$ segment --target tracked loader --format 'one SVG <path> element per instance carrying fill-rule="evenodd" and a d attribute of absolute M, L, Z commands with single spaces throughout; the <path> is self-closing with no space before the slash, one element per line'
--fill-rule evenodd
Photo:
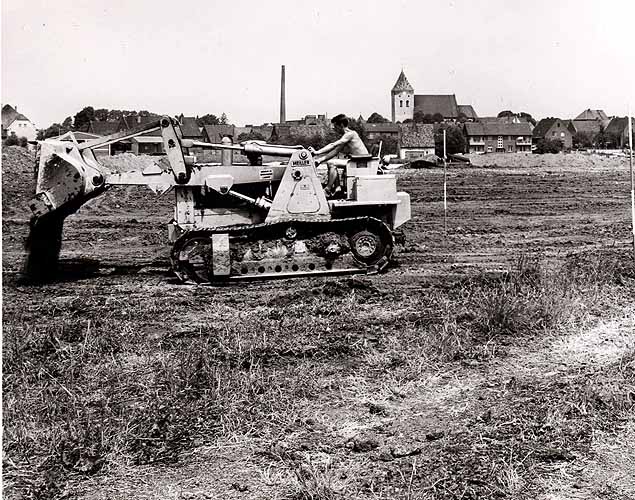
<path fill-rule="evenodd" d="M 410 199 L 407 193 L 397 191 L 395 176 L 380 174 L 377 159 L 367 156 L 351 157 L 343 168 L 344 198 L 327 200 L 312 154 L 302 146 L 272 145 L 256 141 L 234 144 L 226 137 L 220 145 L 184 139 L 177 120 L 165 116 L 155 122 L 127 131 L 82 143 L 46 139 L 40 143 L 36 194 L 29 204 L 32 214 L 25 273 L 26 278 L 36 282 L 53 279 L 59 256 L 64 219 L 79 209 L 83 204 L 114 186 L 145 185 L 160 194 L 173 189 L 175 197 L 174 218 L 168 223 L 172 270 L 182 282 L 207 284 L 221 281 L 311 275 L 369 273 L 381 271 L 389 264 L 395 243 L 395 229 L 410 219 Z M 94 151 L 99 148 L 160 129 L 168 166 L 154 165 L 125 172 L 113 172 L 100 163 Z M 201 163 L 189 153 L 192 148 L 222 150 L 221 164 Z M 248 158 L 248 164 L 231 164 L 234 151 Z M 263 163 L 263 157 L 281 157 L 284 161 Z"/>

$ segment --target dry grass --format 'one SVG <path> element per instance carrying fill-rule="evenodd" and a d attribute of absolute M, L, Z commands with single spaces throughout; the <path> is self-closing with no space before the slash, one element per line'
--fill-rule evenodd
<path fill-rule="evenodd" d="M 521 258 L 514 271 L 496 279 L 485 277 L 402 296 L 379 291 L 368 281 L 342 279 L 263 298 L 246 308 L 229 295 L 218 301 L 208 290 L 130 291 L 126 300 L 98 288 L 92 296 L 63 296 L 46 298 L 35 306 L 20 308 L 15 293 L 4 333 L 4 435 L 6 488 L 16 497 L 55 498 L 71 478 L 107 473 L 115 465 L 177 463 L 185 452 L 222 438 L 248 438 L 270 443 L 306 426 L 301 418 L 306 407 L 330 400 L 350 400 L 378 417 L 389 410 L 390 402 L 415 396 L 432 372 L 448 371 L 448 363 L 475 361 L 482 363 L 505 354 L 505 344 L 514 339 L 579 324 L 602 305 L 607 291 L 628 290 L 635 276 L 632 265 L 620 256 L 577 257 L 560 267 L 549 267 L 539 260 Z M 611 429 L 630 414 L 634 399 L 632 357 L 625 357 L 607 372 L 589 372 L 555 381 L 529 381 L 506 387 L 489 400 L 492 411 L 475 414 L 461 431 L 432 442 L 415 467 L 412 458 L 385 465 L 392 489 L 405 498 L 484 498 L 529 491 L 548 464 L 590 451 L 594 429 Z M 381 499 L 381 489 L 366 490 L 352 479 L 344 484 L 332 462 L 294 461 L 291 478 L 295 499 L 337 499 L 349 490 Z M 331 440 L 325 430 L 318 437 Z"/>

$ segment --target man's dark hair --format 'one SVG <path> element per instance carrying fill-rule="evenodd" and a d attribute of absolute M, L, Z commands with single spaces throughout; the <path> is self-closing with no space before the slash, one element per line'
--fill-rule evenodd
<path fill-rule="evenodd" d="M 337 115 L 331 119 L 331 123 L 335 125 L 340 125 L 344 127 L 348 127 L 349 123 L 349 121 L 347 117 L 343 114 L 339 114 Z"/>

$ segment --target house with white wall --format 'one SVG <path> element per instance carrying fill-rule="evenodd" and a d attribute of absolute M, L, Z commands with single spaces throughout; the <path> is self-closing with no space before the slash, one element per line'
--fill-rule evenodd
<path fill-rule="evenodd" d="M 8 136 L 15 134 L 18 138 L 22 137 L 26 137 L 27 140 L 32 141 L 36 139 L 37 131 L 34 124 L 25 116 L 17 111 L 17 109 L 10 105 L 7 104 L 2 107 L 2 126 Z"/>

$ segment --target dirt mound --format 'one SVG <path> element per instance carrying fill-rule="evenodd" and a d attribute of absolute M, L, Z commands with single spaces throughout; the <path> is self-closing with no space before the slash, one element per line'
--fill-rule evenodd
<path fill-rule="evenodd" d="M 157 165 L 165 170 L 169 165 L 169 163 L 166 156 L 137 155 L 130 153 L 124 153 L 113 156 L 100 157 L 99 162 L 113 172 L 126 172 L 132 170 L 142 170 L 153 165 Z"/>
<path fill-rule="evenodd" d="M 24 148 L 17 146 L 10 146 L 2 148 L 2 193 L 3 197 L 2 208 L 2 213 L 3 217 L 14 217 L 18 215 L 28 218 L 26 204 L 33 197 L 35 188 L 35 155 Z"/>
<path fill-rule="evenodd" d="M 509 153 L 491 153 L 486 154 L 476 154 L 468 155 L 474 167 L 507 167 L 511 168 L 524 167 L 541 167 L 561 169 L 561 168 L 584 169 L 592 169 L 617 168 L 625 164 L 627 158 L 595 154 L 577 153 L 543 154 L 521 153 L 507 154 Z"/>

